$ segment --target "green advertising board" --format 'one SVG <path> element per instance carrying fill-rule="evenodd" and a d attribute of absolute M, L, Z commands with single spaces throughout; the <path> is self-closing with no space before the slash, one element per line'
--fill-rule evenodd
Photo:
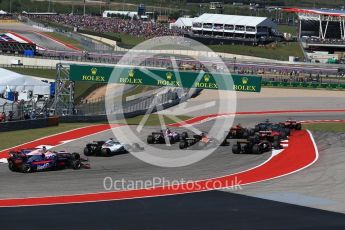
<path fill-rule="evenodd" d="M 218 73 L 197 72 L 191 71 L 180 71 L 176 72 L 172 70 L 158 69 L 154 69 L 122 67 L 89 66 L 84 65 L 70 65 L 70 79 L 73 81 L 92 82 L 99 83 L 109 83 L 132 84 L 139 85 L 162 86 L 174 87 L 195 88 L 221 90 L 232 90 L 248 92 L 261 92 L 261 77 L 249 75 L 229 75 Z"/>

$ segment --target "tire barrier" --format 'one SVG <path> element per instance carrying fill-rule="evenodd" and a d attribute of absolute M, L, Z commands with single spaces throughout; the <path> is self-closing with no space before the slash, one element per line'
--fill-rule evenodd
<path fill-rule="evenodd" d="M 38 128 L 42 128 L 46 127 L 55 126 L 59 125 L 59 117 L 48 117 L 50 118 L 45 118 L 32 120 L 28 120 L 12 121 L 0 123 L 0 132 L 14 131 L 19 130 L 31 129 Z"/>

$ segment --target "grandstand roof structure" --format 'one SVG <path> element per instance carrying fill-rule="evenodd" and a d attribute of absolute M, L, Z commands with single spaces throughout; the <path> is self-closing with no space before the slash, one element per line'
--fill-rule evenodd
<path fill-rule="evenodd" d="M 298 34 L 300 39 L 301 37 L 303 47 L 309 49 L 330 51 L 328 52 L 343 51 L 345 48 L 345 10 L 333 9 L 319 9 L 311 8 L 313 9 L 299 8 L 283 8 L 283 11 L 288 12 L 295 13 L 298 15 L 299 23 L 299 30 Z"/>
<path fill-rule="evenodd" d="M 202 23 L 223 24 L 235 25 L 244 26 L 250 26 L 254 27 L 259 26 L 276 27 L 276 24 L 266 17 L 243 16 L 238 15 L 234 15 L 214 14 L 205 13 L 200 16 L 194 19 L 193 23 Z"/>
<path fill-rule="evenodd" d="M 341 17 L 345 17 L 345 10 L 327 9 L 312 9 L 294 8 L 283 8 L 283 11 L 288 12 L 294 13 L 298 13 L 309 14 L 326 16 Z"/>

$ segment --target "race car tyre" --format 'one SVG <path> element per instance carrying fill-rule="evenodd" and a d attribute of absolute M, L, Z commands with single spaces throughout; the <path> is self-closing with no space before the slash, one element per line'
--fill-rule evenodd
<path fill-rule="evenodd" d="M 21 171 L 24 173 L 29 173 L 33 170 L 31 170 L 31 166 L 26 164 L 23 164 L 21 168 Z"/>
<path fill-rule="evenodd" d="M 272 143 L 272 147 L 277 150 L 278 149 L 280 149 L 281 148 L 280 143 L 279 141 L 275 141 Z"/>
<path fill-rule="evenodd" d="M 181 139 L 181 135 L 180 134 L 176 134 L 178 135 L 174 137 L 174 142 L 179 142 Z"/>
<path fill-rule="evenodd" d="M 154 139 L 152 135 L 149 135 L 147 138 L 147 143 L 150 144 L 154 144 Z"/>
<path fill-rule="evenodd" d="M 75 170 L 81 169 L 82 165 L 80 161 L 81 160 L 76 160 L 72 161 L 72 168 Z"/>
<path fill-rule="evenodd" d="M 186 141 L 182 140 L 179 144 L 179 148 L 182 149 L 184 149 L 188 147 L 188 143 Z"/>
<path fill-rule="evenodd" d="M 84 150 L 84 154 L 85 156 L 89 156 L 93 155 L 91 151 L 92 150 L 87 147 L 85 147 Z"/>
<path fill-rule="evenodd" d="M 297 130 L 301 130 L 302 128 L 302 126 L 299 122 L 297 125 L 296 123 L 295 129 Z"/>
<path fill-rule="evenodd" d="M 257 143 L 260 139 L 261 138 L 257 135 L 249 137 L 248 138 L 247 140 L 251 143 Z"/>
<path fill-rule="evenodd" d="M 174 144 L 175 142 L 175 141 L 174 137 L 170 136 L 168 138 L 170 144 Z"/>
<path fill-rule="evenodd" d="M 248 141 L 250 139 L 254 141 L 259 141 L 260 139 L 260 135 L 257 133 L 254 134 L 254 135 L 248 138 Z"/>
<path fill-rule="evenodd" d="M 273 145 L 268 141 L 263 141 L 260 146 L 261 152 L 270 150 L 271 149 Z"/>
<path fill-rule="evenodd" d="M 80 160 L 80 158 L 81 158 L 79 153 L 77 153 L 75 152 L 71 154 L 72 159 L 75 160 Z"/>
<path fill-rule="evenodd" d="M 273 141 L 280 141 L 281 137 L 277 135 L 273 137 Z"/>
<path fill-rule="evenodd" d="M 249 136 L 253 136 L 255 134 L 255 130 L 253 129 L 248 129 Z"/>
<path fill-rule="evenodd" d="M 240 146 L 238 144 L 234 144 L 232 147 L 232 150 L 233 154 L 240 154 L 241 152 Z"/>
<path fill-rule="evenodd" d="M 230 144 L 230 142 L 226 139 L 224 139 L 220 146 L 229 146 Z"/>
<path fill-rule="evenodd" d="M 252 153 L 255 154 L 261 154 L 262 150 L 261 152 L 261 147 L 259 145 L 255 144 L 256 145 L 253 145 L 252 149 Z"/>
<path fill-rule="evenodd" d="M 182 132 L 181 136 L 181 140 L 186 140 L 184 139 L 188 138 L 188 133 L 186 132 Z"/>
<path fill-rule="evenodd" d="M 11 161 L 12 160 L 8 161 L 8 167 L 10 171 L 15 172 L 16 170 L 16 169 L 13 162 Z"/>
<path fill-rule="evenodd" d="M 286 136 L 290 136 L 291 134 L 291 129 L 290 128 L 286 128 L 284 129 L 285 131 Z"/>
<path fill-rule="evenodd" d="M 101 152 L 102 152 L 102 156 L 107 157 L 108 157 L 112 154 L 111 153 L 110 149 L 102 149 Z"/>

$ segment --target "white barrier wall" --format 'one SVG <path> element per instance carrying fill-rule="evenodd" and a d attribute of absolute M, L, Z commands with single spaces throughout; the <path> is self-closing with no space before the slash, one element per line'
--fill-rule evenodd
<path fill-rule="evenodd" d="M 5 55 L 0 55 L 0 64 L 7 65 L 11 65 L 11 63 L 15 60 L 19 60 L 23 65 L 32 66 L 54 67 L 56 67 L 56 64 L 61 63 L 80 64 L 87 64 L 107 66 L 113 66 L 114 64 L 99 63 L 87 62 L 70 61 L 49 59 L 37 58 L 22 57 Z"/>

